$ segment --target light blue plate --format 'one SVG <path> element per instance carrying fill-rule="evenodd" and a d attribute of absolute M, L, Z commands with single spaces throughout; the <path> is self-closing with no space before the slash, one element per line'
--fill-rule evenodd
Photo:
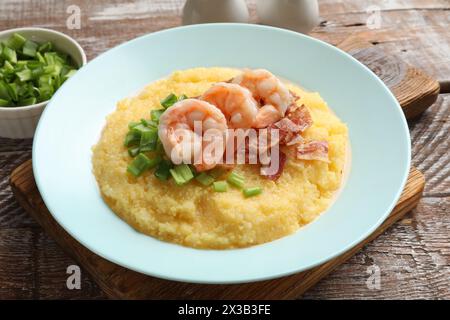
<path fill-rule="evenodd" d="M 374 74 L 349 55 L 323 42 L 289 31 L 264 26 L 237 24 L 193 25 L 147 35 L 126 43 L 100 56 L 84 67 L 58 91 L 47 107 L 39 123 L 33 146 L 33 167 L 38 187 L 47 206 L 54 217 L 75 239 L 97 254 L 117 264 L 145 274 L 168 279 L 202 283 L 233 283 L 269 279 L 302 271 L 320 264 L 344 252 L 365 238 L 381 224 L 395 204 L 405 183 L 410 165 L 410 140 L 407 124 L 399 105 L 392 94 Z M 244 249 L 219 251 L 213 250 L 197 250 L 159 241 L 135 231 L 113 213 L 102 200 L 92 171 L 91 148 L 97 141 L 107 115 L 115 110 L 117 101 L 137 91 L 146 84 L 166 76 L 176 70 L 201 66 L 217 66 L 265 68 L 282 77 L 314 91 L 318 91 L 342 120 L 348 124 L 352 149 L 352 166 L 350 175 L 344 189 L 332 207 L 316 221 L 292 235 L 273 242 Z"/>

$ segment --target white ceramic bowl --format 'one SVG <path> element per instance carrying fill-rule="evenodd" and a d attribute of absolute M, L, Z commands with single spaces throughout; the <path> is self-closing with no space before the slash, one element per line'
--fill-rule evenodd
<path fill-rule="evenodd" d="M 0 137 L 12 138 L 16 139 L 29 138 L 33 137 L 40 116 L 48 101 L 45 101 L 40 103 L 28 106 L 18 107 L 0 107 Z M 50 41 L 54 46 L 56 50 L 70 55 L 78 67 L 85 65 L 87 61 L 85 53 L 79 44 L 72 38 L 60 32 L 42 28 L 36 28 L 30 27 L 28 28 L 22 28 L 12 29 L 0 32 L 0 42 L 7 40 L 13 33 L 18 33 L 25 37 L 38 43 Z"/>

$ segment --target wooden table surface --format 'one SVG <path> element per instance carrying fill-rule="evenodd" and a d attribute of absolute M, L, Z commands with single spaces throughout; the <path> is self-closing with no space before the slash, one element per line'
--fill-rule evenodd
<path fill-rule="evenodd" d="M 450 299 L 450 137 L 450 0 L 445 0 L 320 0 L 321 22 L 311 35 L 336 45 L 353 33 L 364 36 L 367 40 L 423 70 L 441 83 L 441 93 L 436 103 L 420 118 L 409 123 L 412 138 L 413 164 L 426 175 L 427 182 L 423 199 L 414 211 L 309 291 L 304 297 L 310 299 L 330 299 L 347 298 L 378 299 L 399 298 Z M 15 201 L 8 183 L 9 173 L 19 164 L 31 157 L 31 140 L 13 140 L 0 138 L 0 299 L 106 298 L 87 273 L 82 272 L 81 290 L 67 290 L 66 283 L 68 265 L 77 264 L 57 246 Z M 24 26 L 36 26 L 56 29 L 73 36 L 85 48 L 89 60 L 112 47 L 143 34 L 180 25 L 183 0 L 93 0 L 1 0 L 0 5 L 0 30 Z M 73 4 L 81 8 L 81 30 L 70 30 L 66 28 L 67 8 Z M 377 265 L 381 272 L 380 289 L 369 289 L 366 283 L 371 265 Z M 380 8 L 381 26 L 377 29 L 369 29 L 366 24 L 372 4 Z M 249 5 L 253 22 L 257 21 L 255 10 L 255 0 L 250 0 Z"/>

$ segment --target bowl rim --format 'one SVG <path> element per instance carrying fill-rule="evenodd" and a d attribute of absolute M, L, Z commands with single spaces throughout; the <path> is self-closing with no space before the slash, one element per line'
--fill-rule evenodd
<path fill-rule="evenodd" d="M 54 34 L 62 38 L 64 38 L 73 44 L 81 55 L 82 60 L 79 68 L 87 64 L 87 59 L 85 51 L 77 41 L 71 37 L 61 32 L 52 29 L 37 27 L 19 27 L 21 28 L 16 28 L 0 31 L 0 37 L 7 34 L 14 33 L 22 31 L 30 31 L 45 32 Z M 8 107 L 0 107 L 0 112 L 14 112 L 14 110 L 19 110 L 23 111 L 42 108 L 52 99 L 50 99 L 31 105 L 26 106 Z"/>
<path fill-rule="evenodd" d="M 126 41 L 102 53 L 91 61 L 94 61 L 137 40 L 149 37 L 152 35 L 157 34 L 176 32 L 181 29 L 198 29 L 212 27 L 239 27 L 272 30 L 310 39 L 321 44 L 323 46 L 328 47 L 351 60 L 372 75 L 377 82 L 382 86 L 383 90 L 390 98 L 395 106 L 396 112 L 403 116 L 400 119 L 402 126 L 402 130 L 407 141 L 406 146 L 406 153 L 404 158 L 407 162 L 404 166 L 399 188 L 392 196 L 392 201 L 386 204 L 386 210 L 371 227 L 362 232 L 359 237 L 354 239 L 345 246 L 331 254 L 329 254 L 306 267 L 300 268 L 296 267 L 287 269 L 282 272 L 274 273 L 267 275 L 257 275 L 245 278 L 233 279 L 221 277 L 215 277 L 214 279 L 183 275 L 183 276 L 168 275 L 163 272 L 150 272 L 144 268 L 135 265 L 130 263 L 126 263 L 109 255 L 94 249 L 86 240 L 76 236 L 74 231 L 68 228 L 62 221 L 58 215 L 53 215 L 54 207 L 48 202 L 50 197 L 46 193 L 42 193 L 44 201 L 48 207 L 50 212 L 60 226 L 79 242 L 88 249 L 103 258 L 122 267 L 144 274 L 166 280 L 188 282 L 202 284 L 237 284 L 269 280 L 291 275 L 311 269 L 329 261 L 343 254 L 371 235 L 385 220 L 395 206 L 406 184 L 411 164 L 411 150 L 410 135 L 407 122 L 400 105 L 393 94 L 380 78 L 373 73 L 370 69 L 346 52 L 324 41 L 309 36 L 285 29 L 276 27 L 243 23 L 209 23 L 175 27 L 155 32 L 151 32 Z M 38 139 L 34 139 L 32 152 L 33 158 L 37 158 L 37 149 Z M 36 181 L 39 190 L 43 189 L 42 175 L 37 174 Z M 40 121 L 36 131 L 36 136 L 38 136 L 44 122 Z M 33 160 L 33 168 L 34 172 L 39 171 L 38 163 Z M 44 109 L 44 117 L 48 110 Z M 272 242 L 268 242 L 260 245 L 265 245 Z M 242 249 L 249 249 L 253 247 L 247 247 Z M 308 228 L 311 224 L 304 226 Z M 188 250 L 193 248 L 185 247 Z M 241 249 L 231 249 L 232 251 Z"/>

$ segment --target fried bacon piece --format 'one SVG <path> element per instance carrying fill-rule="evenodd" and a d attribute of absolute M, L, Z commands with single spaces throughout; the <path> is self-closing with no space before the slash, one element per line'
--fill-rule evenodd
<path fill-rule="evenodd" d="M 287 144 L 291 141 L 297 136 L 299 136 L 300 131 L 298 126 L 291 120 L 287 117 L 283 118 L 279 121 L 271 125 L 268 129 L 271 130 L 275 129 L 278 130 L 279 136 L 279 144 L 283 145 Z"/>
<path fill-rule="evenodd" d="M 303 140 L 300 134 L 312 125 L 312 118 L 309 112 L 306 107 L 303 105 L 299 107 L 297 106 L 292 106 L 289 110 L 287 116 L 283 118 L 269 127 L 269 130 L 274 129 L 279 129 L 279 141 L 280 145 L 290 145 L 302 142 Z"/>
<path fill-rule="evenodd" d="M 328 154 L 328 141 L 310 141 L 308 142 L 301 143 L 295 146 L 296 150 L 296 158 L 303 160 L 318 160 L 327 162 L 329 161 Z"/>
<path fill-rule="evenodd" d="M 267 127 L 268 144 L 264 147 L 268 150 L 261 150 L 259 145 L 252 145 L 246 140 L 244 145 L 235 148 L 234 155 L 236 157 L 239 150 L 244 153 L 245 159 L 245 163 L 254 163 L 250 158 L 249 154 L 260 154 L 261 151 L 279 152 L 279 165 L 276 173 L 268 175 L 268 167 L 261 167 L 261 174 L 272 181 L 276 181 L 282 174 L 288 157 L 304 160 L 316 160 L 328 162 L 328 141 L 306 141 L 301 134 L 311 126 L 313 122 L 310 112 L 305 105 L 297 105 L 296 101 L 300 98 L 292 92 L 293 102 L 289 107 L 285 116 L 277 122 Z M 278 140 L 274 142 L 270 130 L 274 129 L 278 130 Z M 284 152 L 279 149 L 285 145 Z M 258 130 L 258 137 L 260 133 Z"/>
<path fill-rule="evenodd" d="M 310 113 L 304 104 L 300 106 L 295 106 L 294 108 L 290 108 L 288 115 L 287 113 L 287 118 L 291 120 L 294 124 L 296 124 L 298 129 L 302 132 L 306 130 L 308 128 L 313 124 L 313 121 Z"/>
<path fill-rule="evenodd" d="M 278 144 L 281 146 L 287 146 L 288 155 L 301 160 L 316 160 L 328 162 L 328 141 L 305 141 L 301 134 L 313 124 L 313 121 L 311 115 L 305 105 L 297 106 L 294 102 L 286 116 L 279 121 L 271 125 L 268 130 L 279 129 L 279 139 Z M 287 155 L 280 151 L 280 164 L 277 173 L 272 175 L 265 175 L 269 179 L 275 181 L 281 176 L 287 159 Z M 270 145 L 274 145 L 272 141 Z"/>

